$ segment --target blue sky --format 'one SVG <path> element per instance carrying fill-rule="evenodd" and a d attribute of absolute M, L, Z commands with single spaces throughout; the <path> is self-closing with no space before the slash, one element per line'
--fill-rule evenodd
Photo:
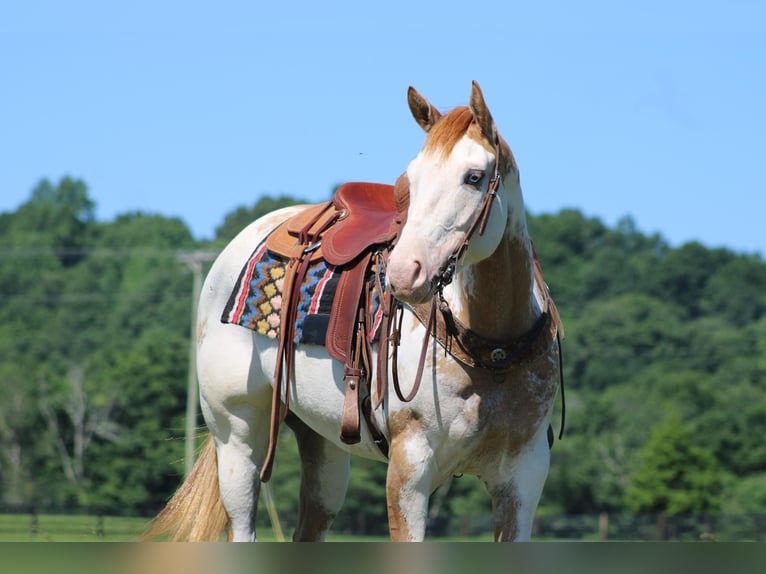
<path fill-rule="evenodd" d="M 527 207 L 536 214 L 574 207 L 611 225 L 630 214 L 642 232 L 659 232 L 674 245 L 691 240 L 766 256 L 766 160 L 766 3 L 759 1 L 493 1 L 419 3 L 395 0 L 385 2 L 253 2 L 28 0 L 0 4 L 0 211 L 16 210 L 41 178 L 77 177 L 86 180 L 102 221 L 133 209 L 183 218 L 198 238 L 209 238 L 232 208 L 253 204 L 262 194 L 288 194 L 314 201 L 325 199 L 334 184 L 352 180 L 392 182 L 421 147 L 424 136 L 409 115 L 405 90 L 412 84 L 442 110 L 467 103 L 472 79 L 479 81 L 500 130 L 518 157 Z"/>

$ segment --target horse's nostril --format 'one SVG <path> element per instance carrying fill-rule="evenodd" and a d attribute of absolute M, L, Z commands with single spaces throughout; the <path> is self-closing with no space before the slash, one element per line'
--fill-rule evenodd
<path fill-rule="evenodd" d="M 412 268 L 411 270 L 413 278 L 417 279 L 420 275 L 421 273 L 422 265 L 420 261 L 416 259 L 413 259 L 411 264 Z"/>

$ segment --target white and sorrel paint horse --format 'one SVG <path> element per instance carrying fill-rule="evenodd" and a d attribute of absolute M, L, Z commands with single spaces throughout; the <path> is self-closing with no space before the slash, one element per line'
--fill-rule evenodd
<path fill-rule="evenodd" d="M 295 345 L 287 420 L 297 439 L 302 465 L 299 516 L 293 540 L 323 540 L 345 498 L 351 454 L 388 462 L 386 489 L 391 540 L 420 542 L 425 536 L 430 494 L 444 481 L 455 474 L 474 474 L 484 482 L 493 504 L 495 540 L 528 540 L 549 466 L 549 425 L 555 397 L 560 384 L 558 318 L 539 274 L 526 223 L 518 170 L 510 148 L 500 136 L 478 85 L 474 82 L 469 104 L 443 115 L 411 87 L 407 96 L 413 117 L 428 135 L 421 151 L 408 167 L 409 203 L 406 221 L 387 262 L 386 279 L 391 292 L 404 304 L 397 359 L 398 380 L 414 383 L 418 370 L 422 370 L 421 384 L 412 400 L 403 402 L 400 390 L 384 386 L 384 397 L 373 396 L 373 416 L 389 446 L 387 459 L 364 427 L 359 442 L 350 446 L 338 438 L 344 400 L 343 366 L 320 345 Z M 274 375 L 278 360 L 278 341 L 221 321 L 222 312 L 245 261 L 271 231 L 301 208 L 295 207 L 276 211 L 252 223 L 225 248 L 208 274 L 198 308 L 198 370 L 202 411 L 211 435 L 191 474 L 154 523 L 150 537 L 172 532 L 178 540 L 217 540 L 228 524 L 230 541 L 255 541 L 254 520 L 261 482 L 259 477 L 268 451 Z M 412 310 L 433 300 L 437 315 L 445 310 L 478 344 L 466 344 L 468 359 L 444 351 L 430 334 Z M 488 358 L 470 357 L 472 348 L 488 347 Z"/>

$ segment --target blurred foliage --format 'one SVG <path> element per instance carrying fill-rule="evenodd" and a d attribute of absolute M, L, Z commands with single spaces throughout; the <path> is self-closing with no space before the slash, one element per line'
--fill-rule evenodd
<path fill-rule="evenodd" d="M 653 428 L 648 441 L 639 451 L 627 494 L 628 508 L 637 513 L 663 513 L 669 516 L 680 514 L 711 514 L 719 511 L 722 477 L 718 471 L 717 463 L 710 449 L 694 445 L 691 432 L 683 423 L 679 414 L 674 411 L 667 415 L 661 424 Z"/>
<path fill-rule="evenodd" d="M 224 221 L 216 230 L 216 234 L 214 244 L 222 248 L 242 230 L 250 223 L 262 216 L 281 208 L 307 202 L 283 195 L 276 198 L 273 198 L 268 196 L 262 197 L 250 208 L 242 206 L 238 208 L 226 215 Z"/>
<path fill-rule="evenodd" d="M 553 445 L 551 468 L 539 511 L 544 514 L 640 511 L 675 513 L 740 512 L 766 513 L 766 320 L 766 265 L 759 256 L 707 248 L 695 241 L 673 248 L 659 235 L 643 235 L 628 216 L 612 228 L 573 209 L 554 214 L 528 215 L 529 229 L 567 330 L 564 353 L 567 388 L 567 426 L 564 439 Z M 99 222 L 85 182 L 67 177 L 56 184 L 43 180 L 14 213 L 0 213 L 0 486 L 4 504 L 35 506 L 81 505 L 116 513 L 153 514 L 174 491 L 183 471 L 183 437 L 192 277 L 176 257 L 179 252 L 212 247 L 194 239 L 181 220 L 141 212 L 124 214 L 109 222 Z M 334 524 L 336 531 L 386 532 L 385 465 L 354 458 L 346 505 Z M 489 512 L 489 499 L 479 478 L 455 478 L 434 494 L 431 530 L 436 532 L 448 517 Z M 282 435 L 272 487 L 284 525 L 294 524 L 300 477 L 297 452 L 291 432 Z M 212 246 L 220 248 L 254 217 L 298 201 L 286 196 L 261 198 L 253 206 L 234 209 L 222 222 Z"/>

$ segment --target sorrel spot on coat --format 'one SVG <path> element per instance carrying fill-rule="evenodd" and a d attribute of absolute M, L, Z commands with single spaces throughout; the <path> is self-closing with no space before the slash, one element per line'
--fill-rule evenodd
<path fill-rule="evenodd" d="M 443 481 L 459 473 L 479 476 L 492 500 L 495 540 L 528 540 L 549 466 L 552 409 L 560 384 L 559 318 L 542 277 L 527 227 L 517 164 L 506 141 L 500 135 L 479 87 L 474 81 L 468 105 L 442 114 L 412 87 L 408 92 L 409 109 L 426 134 L 424 145 L 394 186 L 358 183 L 342 185 L 332 201 L 314 206 L 295 206 L 271 213 L 250 224 L 224 249 L 210 270 L 199 302 L 197 354 L 201 407 L 210 435 L 192 472 L 156 519 L 148 536 L 170 535 L 179 540 L 217 540 L 227 528 L 230 541 L 256 541 L 254 521 L 261 483 L 270 477 L 280 423 L 286 421 L 297 439 L 302 465 L 299 514 L 293 540 L 323 540 L 345 499 L 351 455 L 388 462 L 386 489 L 390 536 L 395 542 L 424 540 L 430 496 Z"/>

